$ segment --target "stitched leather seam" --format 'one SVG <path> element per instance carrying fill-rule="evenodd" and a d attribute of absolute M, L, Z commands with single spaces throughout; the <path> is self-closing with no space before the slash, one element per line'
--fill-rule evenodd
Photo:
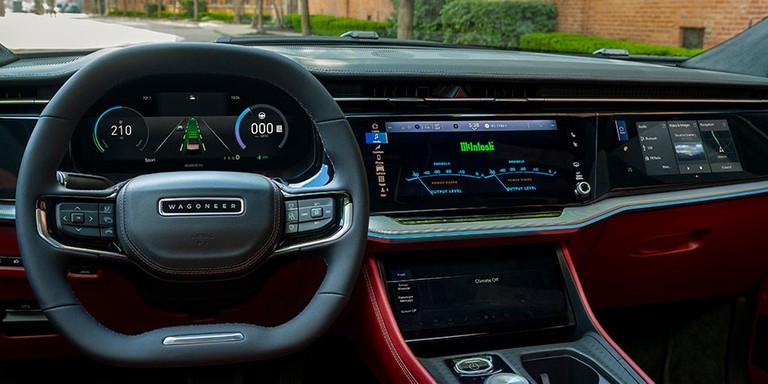
<path fill-rule="evenodd" d="M 367 269 L 363 267 L 364 276 L 369 298 L 372 304 L 374 312 L 376 316 L 377 322 L 384 336 L 387 345 L 396 362 L 408 379 L 410 383 L 418 384 L 418 382 L 409 370 L 398 354 L 390 338 L 389 333 L 384 322 L 380 309 L 376 300 L 369 274 Z"/>

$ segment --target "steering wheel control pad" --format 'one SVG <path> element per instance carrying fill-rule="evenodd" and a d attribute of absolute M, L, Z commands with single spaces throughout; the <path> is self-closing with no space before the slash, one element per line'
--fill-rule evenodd
<path fill-rule="evenodd" d="M 280 240 L 283 229 L 284 207 L 281 193 L 276 185 L 265 177 L 255 174 L 231 172 L 206 172 L 195 171 L 151 174 L 139 176 L 129 181 L 118 194 L 116 208 L 117 236 L 128 257 L 153 274 L 166 278 L 218 279 L 239 276 L 250 272 L 272 253 Z"/>

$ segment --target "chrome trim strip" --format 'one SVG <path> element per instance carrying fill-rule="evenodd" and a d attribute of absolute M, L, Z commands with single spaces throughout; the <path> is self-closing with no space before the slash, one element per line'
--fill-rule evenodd
<path fill-rule="evenodd" d="M 239 342 L 244 340 L 245 338 L 244 334 L 239 332 L 234 332 L 230 333 L 216 333 L 206 334 L 188 335 L 168 336 L 163 339 L 163 345 L 169 346 L 184 345 L 207 344 L 233 342 Z"/>
<path fill-rule="evenodd" d="M 400 98 L 396 97 L 384 98 L 354 97 L 337 97 L 333 99 L 337 102 L 380 102 L 384 101 L 393 102 L 442 102 L 446 101 L 451 102 L 544 102 L 603 103 L 717 103 L 740 104 L 763 104 L 768 103 L 768 100 L 763 99 L 759 100 L 751 99 L 680 99 L 660 98 L 656 99 L 640 98 L 548 98 L 544 97 L 538 98 L 434 98 Z"/>
<path fill-rule="evenodd" d="M 15 220 L 16 217 L 15 212 L 15 206 L 13 203 L 9 204 L 4 204 L 0 203 L 0 220 Z"/>
<path fill-rule="evenodd" d="M 96 256 L 109 256 L 110 258 L 121 259 L 127 259 L 126 255 L 113 252 L 72 246 L 64 245 L 51 237 L 45 211 L 37 207 L 36 212 L 36 219 L 38 235 L 51 246 L 59 250 L 80 253 L 92 254 Z"/>
<path fill-rule="evenodd" d="M 591 102 L 609 103 L 613 102 L 628 103 L 737 103 L 735 104 L 743 103 L 760 104 L 767 103 L 768 100 L 740 99 L 664 99 L 666 98 L 658 99 L 628 98 L 537 98 L 535 99 L 531 98 L 530 101 L 555 102 Z"/>
<path fill-rule="evenodd" d="M 171 217 L 176 216 L 208 216 L 217 215 L 215 216 L 224 215 L 242 215 L 245 211 L 245 202 L 243 198 L 221 197 L 182 197 L 178 198 L 163 198 L 158 201 L 158 211 L 161 216 Z M 238 211 L 204 212 L 165 212 L 163 209 L 163 202 L 173 202 L 175 201 L 194 202 L 205 201 L 228 202 L 240 202 L 240 208 Z"/>
<path fill-rule="evenodd" d="M 545 218 L 473 222 L 469 223 L 450 223 L 415 225 L 403 225 L 386 215 L 370 216 L 368 237 L 373 240 L 379 239 L 392 243 L 405 243 L 423 241 L 436 241 L 445 239 L 540 235 L 572 232 L 610 217 L 624 212 L 714 201 L 726 199 L 768 194 L 768 181 L 758 182 L 632 196 L 615 197 L 600 201 L 587 206 L 565 208 L 561 216 L 554 218 Z"/>
<path fill-rule="evenodd" d="M 340 218 L 339 229 L 331 235 L 327 237 L 295 244 L 285 247 L 279 248 L 273 252 L 273 256 L 297 251 L 303 248 L 319 246 L 325 245 L 333 242 L 344 236 L 352 228 L 353 204 L 349 199 L 348 195 L 343 192 L 335 191 L 333 192 L 322 192 L 307 194 L 292 194 L 283 192 L 285 198 L 301 198 L 317 196 L 339 195 L 343 196 L 343 203 L 342 217 Z"/>

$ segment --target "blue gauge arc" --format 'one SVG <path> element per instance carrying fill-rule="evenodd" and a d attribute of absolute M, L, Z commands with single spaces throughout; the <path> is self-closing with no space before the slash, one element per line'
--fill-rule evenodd
<path fill-rule="evenodd" d="M 100 143 L 98 135 L 98 128 L 103 118 L 109 113 L 124 108 L 121 106 L 116 106 L 111 108 L 110 108 L 103 112 L 98 118 L 94 126 L 93 133 L 93 139 L 96 146 L 98 150 L 102 153 L 106 152 L 106 148 Z"/>
<path fill-rule="evenodd" d="M 258 140 L 268 140 L 271 142 L 278 142 L 277 148 L 283 148 L 287 141 L 289 128 L 285 116 L 279 109 L 267 104 L 258 104 L 247 108 L 241 112 L 236 121 L 235 126 L 235 135 L 237 143 L 242 149 L 246 149 L 250 143 L 254 143 Z"/>

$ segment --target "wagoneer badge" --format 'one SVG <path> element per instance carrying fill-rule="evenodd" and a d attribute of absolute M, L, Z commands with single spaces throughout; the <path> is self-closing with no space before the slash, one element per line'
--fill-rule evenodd
<path fill-rule="evenodd" d="M 163 216 L 184 216 L 207 215 L 239 215 L 245 212 L 245 205 L 242 198 L 229 198 L 225 197 L 217 198 L 214 197 L 210 198 L 167 198 L 159 200 L 159 213 Z"/>

